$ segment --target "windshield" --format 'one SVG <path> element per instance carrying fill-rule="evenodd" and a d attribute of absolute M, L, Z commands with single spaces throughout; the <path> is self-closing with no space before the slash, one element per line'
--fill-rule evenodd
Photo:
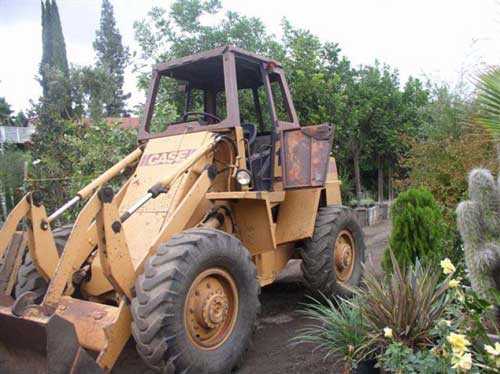
<path fill-rule="evenodd" d="M 203 125 L 209 125 L 216 124 L 226 117 L 226 103 L 224 90 L 215 90 L 193 87 L 192 83 L 168 77 L 169 76 L 161 76 L 159 83 L 158 91 L 154 105 L 149 132 L 155 134 L 165 131 L 169 125 L 179 123 L 197 121 Z"/>

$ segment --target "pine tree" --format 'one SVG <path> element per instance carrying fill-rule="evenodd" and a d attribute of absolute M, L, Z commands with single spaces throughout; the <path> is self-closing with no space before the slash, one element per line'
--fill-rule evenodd
<path fill-rule="evenodd" d="M 102 4 L 101 13 L 100 26 L 96 33 L 96 37 L 93 45 L 97 56 L 97 68 L 102 69 L 109 81 L 107 85 L 108 94 L 104 98 L 104 114 L 109 117 L 116 116 L 120 116 L 126 114 L 125 108 L 126 101 L 131 95 L 123 93 L 124 71 L 129 59 L 128 49 L 122 45 L 122 38 L 116 25 L 113 8 L 109 0 L 103 0 Z"/>
<path fill-rule="evenodd" d="M 71 97 L 69 77 L 69 69 L 64 38 L 58 8 L 55 0 L 46 0 L 41 2 L 42 16 L 42 41 L 43 47 L 42 58 L 39 70 L 41 79 L 39 80 L 43 90 L 43 103 L 58 112 L 62 117 L 66 118 L 71 116 Z"/>

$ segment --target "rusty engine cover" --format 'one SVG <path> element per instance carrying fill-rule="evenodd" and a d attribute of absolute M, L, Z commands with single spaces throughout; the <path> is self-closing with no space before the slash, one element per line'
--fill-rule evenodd
<path fill-rule="evenodd" d="M 320 187 L 324 186 L 326 179 L 333 136 L 332 126 L 329 124 L 321 124 L 321 125 L 298 128 L 287 129 L 282 132 L 282 139 L 281 156 L 283 171 L 283 184 L 285 189 L 313 187 Z"/>

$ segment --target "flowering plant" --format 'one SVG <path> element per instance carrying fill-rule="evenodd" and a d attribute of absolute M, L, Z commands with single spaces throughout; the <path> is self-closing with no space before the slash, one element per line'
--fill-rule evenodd
<path fill-rule="evenodd" d="M 340 355 L 348 367 L 355 368 L 360 361 L 376 359 L 378 366 L 387 372 L 404 373 L 497 373 L 500 368 L 500 342 L 492 340 L 487 321 L 491 319 L 492 306 L 478 297 L 459 275 L 463 275 L 462 266 L 455 266 L 448 258 L 440 262 L 442 273 L 431 267 L 422 267 L 419 263 L 403 271 L 393 259 L 393 272 L 385 278 L 378 277 L 368 269 L 361 287 L 353 290 L 355 298 L 351 300 L 339 300 L 338 308 L 333 303 L 321 304 L 313 303 L 306 308 L 306 316 L 314 323 L 294 341 L 314 343 L 318 347 L 326 350 L 326 355 Z"/>
<path fill-rule="evenodd" d="M 447 276 L 444 282 L 447 286 L 447 296 L 451 299 L 441 319 L 437 321 L 429 333 L 430 341 L 429 346 L 413 349 L 394 338 L 390 345 L 378 356 L 379 366 L 390 372 L 413 373 L 482 373 L 486 372 L 497 373 L 500 368 L 500 342 L 494 342 L 492 336 L 488 334 L 488 329 L 495 329 L 494 324 L 488 324 L 488 320 L 491 320 L 492 306 L 478 297 L 468 285 L 462 284 L 461 279 L 457 274 L 462 271 L 462 266 L 456 267 L 450 260 L 446 259 L 440 262 L 443 274 Z"/>

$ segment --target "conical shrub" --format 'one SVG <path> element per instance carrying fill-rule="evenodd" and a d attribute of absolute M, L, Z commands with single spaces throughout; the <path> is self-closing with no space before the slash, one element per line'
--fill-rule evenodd
<path fill-rule="evenodd" d="M 414 264 L 417 258 L 424 264 L 429 263 L 438 263 L 443 256 L 446 236 L 446 225 L 440 208 L 436 202 L 432 194 L 424 188 L 412 188 L 400 194 L 393 204 L 391 208 L 392 232 L 389 241 L 389 247 L 385 251 L 382 264 L 383 268 L 386 272 L 392 272 L 392 267 L 389 250 L 391 248 L 397 261 L 402 268 L 407 268 L 409 265 Z"/>

